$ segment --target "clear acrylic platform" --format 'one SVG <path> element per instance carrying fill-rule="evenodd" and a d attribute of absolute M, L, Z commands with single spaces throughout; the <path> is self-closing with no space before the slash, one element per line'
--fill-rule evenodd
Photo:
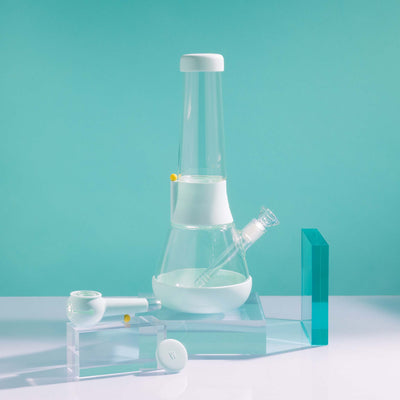
<path fill-rule="evenodd" d="M 94 327 L 78 328 L 71 323 L 67 323 L 67 370 L 70 377 L 77 378 L 86 378 L 96 376 L 129 373 L 137 371 L 152 370 L 157 368 L 155 353 L 158 343 L 166 337 L 165 325 L 155 318 L 138 316 L 131 319 L 129 323 L 113 320 L 101 322 Z"/>
<path fill-rule="evenodd" d="M 135 317 L 128 323 L 115 319 L 105 320 L 92 328 L 79 328 L 67 323 L 67 367 L 69 375 L 75 379 L 106 375 L 147 371 L 158 369 L 155 354 L 158 342 L 166 338 L 177 339 L 185 345 L 190 358 L 246 357 L 263 356 L 328 344 L 328 314 L 329 246 L 317 229 L 303 229 L 301 235 L 302 256 L 301 263 L 302 287 L 302 296 L 271 303 L 261 303 L 257 294 L 253 293 L 243 306 L 229 313 L 204 315 L 179 313 L 165 308 L 154 312 Z"/>

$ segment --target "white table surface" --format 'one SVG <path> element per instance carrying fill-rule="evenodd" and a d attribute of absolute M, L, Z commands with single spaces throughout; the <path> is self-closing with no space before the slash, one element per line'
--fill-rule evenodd
<path fill-rule="evenodd" d="M 265 357 L 237 360 L 190 360 L 185 370 L 178 374 L 145 376 L 128 375 L 75 382 L 66 382 L 56 373 L 65 367 L 65 341 L 64 298 L 0 298 L 0 400 L 47 399 L 57 400 L 70 399 L 141 399 L 227 399 L 231 400 L 266 399 L 333 399 L 337 400 L 358 399 L 400 399 L 400 296 L 376 296 L 372 297 L 330 297 L 330 344 L 326 346 Z M 287 298 L 283 299 L 267 297 L 262 301 L 292 301 Z"/>

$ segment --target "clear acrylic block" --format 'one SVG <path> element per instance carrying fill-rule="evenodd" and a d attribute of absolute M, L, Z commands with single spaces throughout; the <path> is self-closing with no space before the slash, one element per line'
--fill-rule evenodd
<path fill-rule="evenodd" d="M 152 313 L 157 318 L 166 326 L 167 332 L 167 337 L 178 340 L 184 344 L 190 357 L 198 356 L 243 355 L 266 355 L 266 333 L 267 326 L 262 307 L 257 293 L 252 293 L 247 301 L 244 305 L 237 309 L 227 313 L 213 314 L 192 314 L 177 312 L 164 308 Z"/>
<path fill-rule="evenodd" d="M 69 376 L 74 379 L 86 378 L 104 375 L 118 374 L 157 369 L 157 362 L 155 357 L 157 345 L 166 337 L 165 325 L 150 316 L 139 316 L 131 319 L 129 323 L 114 320 L 102 322 L 92 327 L 77 327 L 70 323 L 67 324 L 67 368 Z"/>

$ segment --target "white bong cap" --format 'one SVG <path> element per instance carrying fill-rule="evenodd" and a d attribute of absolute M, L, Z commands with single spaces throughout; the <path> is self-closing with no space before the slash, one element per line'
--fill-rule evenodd
<path fill-rule="evenodd" d="M 186 54 L 181 57 L 180 62 L 180 72 L 219 72 L 224 71 L 224 59 L 221 54 L 205 53 L 199 53 L 197 54 Z"/>

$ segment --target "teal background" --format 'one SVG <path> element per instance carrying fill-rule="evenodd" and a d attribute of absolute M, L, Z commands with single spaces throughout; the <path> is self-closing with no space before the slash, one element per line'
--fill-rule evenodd
<path fill-rule="evenodd" d="M 151 277 L 161 257 L 169 225 L 169 173 L 176 171 L 183 84 L 178 68 L 180 54 L 191 52 L 218 52 L 224 54 L 226 71 L 223 76 L 228 187 L 231 208 L 239 228 L 256 215 L 262 203 L 276 212 L 282 223 L 248 251 L 248 263 L 257 290 L 263 294 L 300 294 L 300 228 L 318 227 L 330 245 L 331 294 L 400 294 L 399 210 L 400 142 L 400 2 L 396 1 L 161 1 L 0 1 L 0 295 L 65 295 L 73 289 L 89 288 L 116 295 L 136 294 L 151 289 Z"/>

